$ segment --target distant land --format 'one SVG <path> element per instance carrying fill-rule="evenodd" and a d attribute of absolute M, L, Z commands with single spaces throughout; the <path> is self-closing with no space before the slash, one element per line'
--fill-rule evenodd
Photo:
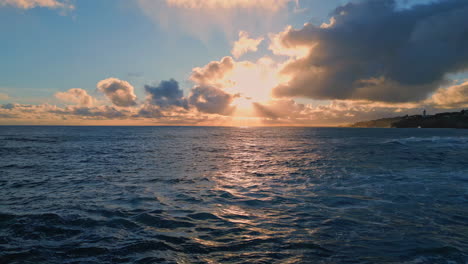
<path fill-rule="evenodd" d="M 463 110 L 459 112 L 454 112 L 440 113 L 433 115 L 420 115 L 404 116 L 388 118 L 384 118 L 375 120 L 359 122 L 352 124 L 347 127 L 362 128 L 430 128 L 461 128 L 468 129 L 468 110 Z"/>

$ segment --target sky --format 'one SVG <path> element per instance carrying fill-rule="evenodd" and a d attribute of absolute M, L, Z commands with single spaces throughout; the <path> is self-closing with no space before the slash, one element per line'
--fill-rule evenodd
<path fill-rule="evenodd" d="M 192 125 L 215 126 L 338 126 L 364 120 L 421 113 L 425 108 L 429 113 L 457 111 L 468 107 L 468 1 L 463 0 L 147 0 L 0 0 L 0 125 Z"/>

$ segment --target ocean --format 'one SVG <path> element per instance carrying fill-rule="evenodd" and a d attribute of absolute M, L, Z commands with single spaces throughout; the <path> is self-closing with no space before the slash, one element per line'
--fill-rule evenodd
<path fill-rule="evenodd" d="M 275 128 L 181 127 L 26 127 L 0 126 L 0 263 L 325 263 L 468 263 L 468 130 L 430 129 Z"/>

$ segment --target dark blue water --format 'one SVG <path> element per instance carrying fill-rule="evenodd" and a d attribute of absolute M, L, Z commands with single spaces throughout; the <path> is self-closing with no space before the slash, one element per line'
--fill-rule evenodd
<path fill-rule="evenodd" d="M 468 263 L 468 130 L 303 128 L 91 127 L 0 127 L 0 263 L 300 263 Z"/>

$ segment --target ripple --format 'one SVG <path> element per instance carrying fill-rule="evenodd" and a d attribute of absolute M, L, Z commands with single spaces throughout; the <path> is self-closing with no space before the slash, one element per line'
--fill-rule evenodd
<path fill-rule="evenodd" d="M 135 217 L 135 221 L 136 221 L 145 225 L 153 227 L 164 228 L 170 228 L 168 229 L 174 228 L 193 227 L 196 226 L 192 223 L 187 221 L 183 221 L 172 219 L 171 220 L 162 218 L 161 216 L 149 214 L 150 213 L 145 213 L 139 215 Z"/>
<path fill-rule="evenodd" d="M 320 128 L 211 128 L 151 127 L 38 128 L 4 127 L 0 133 L 0 263 L 100 263 L 388 263 L 468 263 L 467 229 L 468 197 L 466 130 L 364 130 Z"/>

